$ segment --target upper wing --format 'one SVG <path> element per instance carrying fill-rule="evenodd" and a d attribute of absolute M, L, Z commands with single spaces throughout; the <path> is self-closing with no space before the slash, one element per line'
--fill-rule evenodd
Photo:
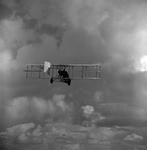
<path fill-rule="evenodd" d="M 27 64 L 26 66 L 26 70 L 23 71 L 26 72 L 26 78 L 31 78 L 36 79 L 34 78 L 39 79 L 37 78 L 46 79 L 56 76 L 58 76 L 58 70 L 63 69 L 68 67 L 68 65 L 54 65 L 49 62 L 46 62 L 45 60 L 44 64 Z"/>
<path fill-rule="evenodd" d="M 44 64 L 27 64 L 26 66 L 26 70 L 23 71 L 26 72 L 26 78 L 49 78 L 48 75 L 47 76 L 44 72 Z"/>
<path fill-rule="evenodd" d="M 28 64 L 26 70 L 24 70 L 26 73 L 26 77 L 29 78 L 40 78 L 45 79 L 53 77 L 58 77 L 58 71 L 64 69 L 68 72 L 70 78 L 73 79 L 100 79 L 101 65 L 99 64 L 72 64 L 54 65 L 48 62 L 43 63 L 45 64 Z"/>
<path fill-rule="evenodd" d="M 68 72 L 71 79 L 100 79 L 101 65 L 99 64 L 69 64 L 68 68 Z"/>

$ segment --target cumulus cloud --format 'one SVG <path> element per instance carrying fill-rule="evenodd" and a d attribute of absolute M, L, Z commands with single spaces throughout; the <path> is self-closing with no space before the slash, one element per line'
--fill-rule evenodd
<path fill-rule="evenodd" d="M 20 120 L 29 118 L 32 119 L 39 120 L 44 117 L 57 117 L 57 119 L 60 115 L 61 118 L 68 118 L 71 113 L 72 113 L 72 109 L 73 109 L 71 104 L 67 104 L 65 101 L 65 95 L 59 95 L 55 94 L 52 98 L 53 99 L 46 100 L 42 98 L 32 97 L 34 98 L 23 97 L 19 97 L 15 99 L 12 100 L 9 104 L 6 109 L 6 115 L 7 113 L 6 119 L 11 118 L 11 120 Z M 70 114 L 65 114 L 68 112 Z"/>
<path fill-rule="evenodd" d="M 21 143 L 26 144 L 42 144 L 43 142 L 42 138 L 41 138 L 37 136 L 33 136 L 29 133 L 23 133 L 19 135 L 16 141 L 17 144 L 23 144 Z"/>
<path fill-rule="evenodd" d="M 53 98 L 53 102 L 54 100 L 56 104 L 60 109 L 61 107 L 61 109 L 64 113 L 68 108 L 69 110 L 69 108 L 68 104 L 64 101 L 65 97 L 65 95 L 54 95 Z"/>
<path fill-rule="evenodd" d="M 134 133 L 130 135 L 127 135 L 124 139 L 124 140 L 133 141 L 138 141 L 143 140 L 143 137 L 138 135 Z"/>
<path fill-rule="evenodd" d="M 41 127 L 39 124 L 36 129 L 32 132 L 32 136 L 40 137 L 38 136 L 42 135 L 41 128 Z"/>
<path fill-rule="evenodd" d="M 83 113 L 87 118 L 91 115 L 93 114 L 94 110 L 93 106 L 86 105 L 88 106 L 82 106 L 81 109 L 83 109 Z"/>
<path fill-rule="evenodd" d="M 90 125 L 93 124 L 94 124 L 105 119 L 105 117 L 104 117 L 98 112 L 96 112 L 93 106 L 85 105 L 87 106 L 82 106 L 81 108 L 83 112 L 83 116 L 86 118 L 83 120 L 83 125 L 87 125 L 86 126 L 88 125 L 88 127 L 90 123 Z"/>
<path fill-rule="evenodd" d="M 8 136 L 17 136 L 21 134 L 21 133 L 24 133 L 28 131 L 30 129 L 35 127 L 35 124 L 33 123 L 27 123 L 25 124 L 21 124 L 5 129 L 8 130 L 4 133 Z M 24 134 L 23 134 L 23 138 L 24 138 Z"/>
<path fill-rule="evenodd" d="M 6 129 L 6 132 L 4 132 L 0 133 L 0 135 L 1 135 L 5 136 L 4 135 L 8 138 L 11 137 L 15 138 L 15 142 L 18 144 L 22 143 L 27 144 L 40 144 L 42 143 L 42 139 L 40 137 L 43 133 L 39 130 L 41 130 L 41 126 L 39 124 L 35 129 L 35 124 L 33 123 L 27 123 L 25 124 L 20 124 Z"/>
<path fill-rule="evenodd" d="M 21 141 L 26 142 L 27 141 L 27 137 L 25 133 L 22 133 L 22 134 L 18 136 L 18 139 Z"/>
<path fill-rule="evenodd" d="M 17 98 L 12 101 L 10 101 L 8 107 L 7 105 L 6 110 L 7 116 L 8 116 L 13 119 L 18 119 L 22 118 L 27 115 L 28 111 L 29 104 L 29 100 L 28 99 L 24 97 L 19 97 L 21 98 Z"/>
<path fill-rule="evenodd" d="M 67 142 L 71 142 L 72 143 L 65 143 L 63 144 L 58 141 L 59 142 L 58 146 L 60 146 L 63 148 L 70 148 L 71 145 L 74 146 L 74 142 L 73 144 L 72 141 L 73 139 L 75 143 L 76 142 L 80 144 L 81 142 L 84 147 L 88 144 L 95 144 L 100 145 L 98 144 L 110 146 L 110 148 L 116 147 L 116 146 L 120 148 L 124 148 L 123 145 L 122 137 L 130 132 L 131 131 L 125 131 L 120 129 L 118 130 L 113 130 L 112 128 L 108 127 L 99 127 L 99 128 L 94 126 L 92 127 L 84 127 L 77 125 L 61 123 L 51 123 L 44 127 L 39 125 L 35 128 L 30 123 L 30 127 L 25 130 L 21 130 L 22 132 L 19 131 L 18 134 L 12 134 L 15 135 L 15 140 L 12 141 L 9 134 L 5 140 L 4 145 L 8 144 L 8 140 L 12 142 L 7 146 L 10 147 L 16 148 L 20 147 L 25 149 L 29 147 L 30 149 L 41 148 L 48 149 L 50 145 L 54 145 L 58 144 L 55 141 L 59 139 L 62 143 L 62 140 L 66 140 L 67 138 Z M 130 140 L 129 136 L 131 137 L 131 140 L 136 141 L 142 141 L 144 137 L 135 134 L 131 134 L 125 137 L 124 140 Z M 125 145 L 126 148 L 132 148 L 131 145 Z M 23 126 L 27 126 L 27 124 L 21 124 L 20 126 L 25 125 Z M 137 144 L 134 146 L 138 146 Z M 121 142 L 121 145 L 117 145 L 120 144 Z M 40 147 L 39 146 L 40 143 Z"/>

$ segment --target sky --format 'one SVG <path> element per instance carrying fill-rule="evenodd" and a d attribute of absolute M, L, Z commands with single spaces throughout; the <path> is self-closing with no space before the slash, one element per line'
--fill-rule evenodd
<path fill-rule="evenodd" d="M 145 143 L 147 143 L 147 133 L 146 129 L 147 123 L 147 27 L 147 21 L 146 17 L 147 11 L 147 4 L 146 0 L 56 0 L 0 0 L 0 132 L 4 132 L 8 137 L 10 131 L 22 125 L 31 127 L 27 128 L 16 135 L 22 139 L 27 139 L 26 136 L 32 140 L 33 133 L 39 128 L 43 133 L 48 132 L 49 128 L 45 128 L 51 120 L 52 127 L 57 124 L 65 124 L 70 127 L 69 131 L 76 126 L 83 128 L 86 121 L 91 122 L 95 126 L 87 129 L 90 133 L 95 132 L 103 134 L 110 133 L 109 142 L 117 138 L 124 142 L 129 141 L 139 141 L 143 147 L 133 147 L 134 150 L 145 149 Z M 53 64 L 84 63 L 88 64 L 97 63 L 101 63 L 102 67 L 101 74 L 101 80 L 96 81 L 88 80 L 80 81 L 72 80 L 71 86 L 61 83 L 55 83 L 51 85 L 48 80 L 33 80 L 25 78 L 25 74 L 22 70 L 26 69 L 26 64 L 43 64 L 46 60 Z M 116 149 L 113 147 L 108 147 L 108 149 Z M 29 130 L 34 127 L 34 132 Z"/>

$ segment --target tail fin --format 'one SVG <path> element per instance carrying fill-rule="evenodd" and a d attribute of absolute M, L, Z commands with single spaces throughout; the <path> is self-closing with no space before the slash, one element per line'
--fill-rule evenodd
<path fill-rule="evenodd" d="M 44 72 L 46 73 L 51 66 L 51 63 L 46 61 L 44 63 Z"/>

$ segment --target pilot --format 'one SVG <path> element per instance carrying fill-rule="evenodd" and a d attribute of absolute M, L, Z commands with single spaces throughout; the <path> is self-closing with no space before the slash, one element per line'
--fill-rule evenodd
<path fill-rule="evenodd" d="M 59 75 L 60 76 L 64 78 L 69 78 L 69 76 L 66 70 L 64 69 L 65 70 L 60 70 L 58 71 Z"/>

